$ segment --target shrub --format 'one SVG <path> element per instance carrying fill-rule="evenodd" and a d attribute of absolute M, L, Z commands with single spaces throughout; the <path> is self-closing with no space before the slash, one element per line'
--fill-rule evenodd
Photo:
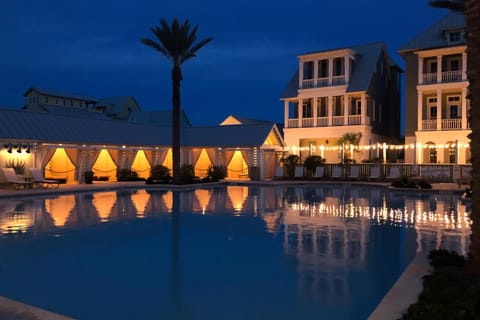
<path fill-rule="evenodd" d="M 192 183 L 194 182 L 196 177 L 195 174 L 194 166 L 190 164 L 182 164 L 180 168 L 180 181 L 183 183 Z"/>
<path fill-rule="evenodd" d="M 211 181 L 215 182 L 225 178 L 227 174 L 227 170 L 225 166 L 210 166 L 208 170 L 207 178 L 210 182 Z"/>
<path fill-rule="evenodd" d="M 138 177 L 138 173 L 129 169 L 117 169 L 117 181 L 134 181 L 145 180 L 143 179 Z"/>
<path fill-rule="evenodd" d="M 171 176 L 170 176 L 168 167 L 161 165 L 157 165 L 152 167 L 150 173 L 150 177 L 152 180 L 156 180 L 167 181 L 171 179 Z"/>
<path fill-rule="evenodd" d="M 281 161 L 283 165 L 286 169 L 286 174 L 288 178 L 294 178 L 295 174 L 295 169 L 299 161 L 299 156 L 294 154 L 292 154 L 282 159 Z"/>
<path fill-rule="evenodd" d="M 311 155 L 306 158 L 303 164 L 305 168 L 306 168 L 309 175 L 314 175 L 317 167 L 321 166 L 325 163 L 325 159 L 322 159 L 322 157 L 317 155 Z"/>
<path fill-rule="evenodd" d="M 424 189 L 430 189 L 432 188 L 431 184 L 428 180 L 421 178 L 415 178 L 403 177 L 401 178 L 396 180 L 392 182 L 392 186 L 394 187 L 401 188 Z"/>

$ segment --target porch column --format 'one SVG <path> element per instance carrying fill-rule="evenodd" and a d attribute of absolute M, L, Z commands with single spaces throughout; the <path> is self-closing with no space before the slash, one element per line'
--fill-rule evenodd
<path fill-rule="evenodd" d="M 317 85 L 318 79 L 318 60 L 314 60 L 313 65 L 314 70 L 313 75 L 314 83 L 314 87 L 318 87 L 318 83 Z"/>
<path fill-rule="evenodd" d="M 367 100 L 366 95 L 364 92 L 361 96 L 361 124 L 365 125 L 369 125 L 369 122 L 368 124 L 366 118 Z"/>
<path fill-rule="evenodd" d="M 423 57 L 419 57 L 418 60 L 418 84 L 423 84 L 423 73 L 424 59 Z"/>
<path fill-rule="evenodd" d="M 303 127 L 303 99 L 301 98 L 299 98 L 298 107 L 298 126 L 299 128 Z"/>
<path fill-rule="evenodd" d="M 288 126 L 289 112 L 289 101 L 285 100 L 284 103 L 284 123 L 286 128 L 290 127 Z"/>
<path fill-rule="evenodd" d="M 467 80 L 467 54 L 468 53 L 464 52 L 462 54 L 462 80 L 465 81 Z"/>
<path fill-rule="evenodd" d="M 332 126 L 333 114 L 333 96 L 329 95 L 328 98 L 327 104 L 328 110 L 328 126 Z"/>
<path fill-rule="evenodd" d="M 333 58 L 328 58 L 328 83 L 330 87 L 332 85 L 333 77 Z"/>
<path fill-rule="evenodd" d="M 437 83 L 441 83 L 442 81 L 442 56 L 437 56 Z M 437 113 L 438 115 L 438 111 L 437 109 Z M 437 101 L 438 103 L 438 98 Z"/>
<path fill-rule="evenodd" d="M 462 88 L 461 103 L 461 116 L 462 114 L 461 121 L 461 128 L 463 129 L 467 129 L 468 121 L 467 99 L 467 88 Z"/>
<path fill-rule="evenodd" d="M 423 129 L 422 123 L 423 119 L 423 93 L 420 91 L 417 92 L 418 96 L 417 101 L 418 99 L 417 117 L 417 131 L 422 131 Z"/>
<path fill-rule="evenodd" d="M 318 125 L 317 121 L 318 115 L 318 97 L 314 97 L 313 100 L 313 127 L 317 127 Z"/>
<path fill-rule="evenodd" d="M 344 62 L 345 68 L 344 67 L 345 73 L 345 83 L 347 84 L 349 83 L 350 67 L 350 60 L 349 56 L 347 56 L 344 58 Z"/>
<path fill-rule="evenodd" d="M 299 77 L 298 82 L 299 80 L 299 86 L 298 86 L 301 90 L 303 87 L 303 80 L 304 74 L 303 65 L 303 61 L 300 60 L 299 63 Z"/>
<path fill-rule="evenodd" d="M 348 123 L 349 105 L 349 97 L 348 95 L 344 95 L 343 97 L 344 107 L 344 125 L 348 125 L 350 123 Z"/>
<path fill-rule="evenodd" d="M 436 95 L 437 93 L 437 116 L 436 121 L 437 119 L 436 128 L 438 130 L 442 130 L 442 92 L 441 90 L 437 90 Z"/>

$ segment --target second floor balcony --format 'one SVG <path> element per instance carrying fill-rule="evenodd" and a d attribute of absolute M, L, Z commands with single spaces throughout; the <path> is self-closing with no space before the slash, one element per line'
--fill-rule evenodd
<path fill-rule="evenodd" d="M 347 84 L 346 83 L 346 79 L 345 75 L 338 75 L 340 76 L 335 76 L 322 78 L 314 79 L 306 79 L 302 80 L 300 89 L 322 88 L 323 87 L 338 86 Z"/>
<path fill-rule="evenodd" d="M 310 118 L 302 118 L 301 120 L 297 118 L 289 118 L 286 124 L 286 128 L 300 128 L 323 127 L 348 126 L 359 125 L 370 125 L 370 117 L 363 117 L 360 115 L 352 115 L 344 116 L 343 115 L 339 116 Z"/>
<path fill-rule="evenodd" d="M 423 76 L 423 84 L 430 84 L 441 83 L 463 81 L 462 75 L 462 71 L 458 70 L 454 70 L 456 71 L 446 71 L 441 73 L 440 76 L 440 80 L 437 73 L 424 73 Z"/>
<path fill-rule="evenodd" d="M 439 119 L 441 120 L 434 119 L 430 119 L 422 120 L 422 126 L 421 130 L 424 131 L 449 130 L 456 130 L 469 129 L 470 127 L 468 123 L 468 121 L 463 127 L 462 124 L 462 119 L 460 118 L 455 118 L 453 119 Z"/>

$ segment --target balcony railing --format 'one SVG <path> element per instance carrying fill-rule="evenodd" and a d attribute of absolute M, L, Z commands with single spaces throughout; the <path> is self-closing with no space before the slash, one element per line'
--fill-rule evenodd
<path fill-rule="evenodd" d="M 437 120 L 435 119 L 431 120 L 423 120 L 422 123 L 422 130 L 426 130 L 424 131 L 431 130 L 436 130 L 437 126 Z"/>
<path fill-rule="evenodd" d="M 298 123 L 299 123 L 298 119 L 288 119 L 287 126 L 289 128 L 297 128 L 299 127 Z"/>
<path fill-rule="evenodd" d="M 442 119 L 441 127 L 445 130 L 450 130 L 461 129 L 462 124 L 461 123 L 461 119 Z"/>
<path fill-rule="evenodd" d="M 303 118 L 302 121 L 302 127 L 314 127 L 314 118 Z"/>
<path fill-rule="evenodd" d="M 343 75 L 339 75 L 341 76 L 333 76 L 332 79 L 332 84 L 333 86 L 340 85 L 344 85 L 345 83 L 345 76 Z"/>
<path fill-rule="evenodd" d="M 314 88 L 314 79 L 304 79 L 302 82 L 302 89 L 305 89 Z"/>
<path fill-rule="evenodd" d="M 332 126 L 343 126 L 344 124 L 344 116 L 333 116 L 332 119 Z"/>
<path fill-rule="evenodd" d="M 461 81 L 462 79 L 462 71 L 458 70 L 454 71 L 450 71 L 442 72 L 442 82 L 448 82 Z"/>
<path fill-rule="evenodd" d="M 351 115 L 349 116 L 348 117 L 348 124 L 351 125 L 360 125 L 361 123 L 361 115 Z"/>
<path fill-rule="evenodd" d="M 328 117 L 318 117 L 317 120 L 317 126 L 320 127 L 327 127 L 329 125 L 328 122 Z"/>
<path fill-rule="evenodd" d="M 423 83 L 425 84 L 436 83 L 437 81 L 437 73 L 424 73 L 423 76 Z"/>

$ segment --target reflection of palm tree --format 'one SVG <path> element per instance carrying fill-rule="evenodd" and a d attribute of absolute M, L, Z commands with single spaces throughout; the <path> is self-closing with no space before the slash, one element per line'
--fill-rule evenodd
<path fill-rule="evenodd" d="M 180 116 L 181 112 L 180 95 L 180 82 L 182 79 L 181 65 L 188 60 L 196 56 L 196 52 L 213 39 L 207 38 L 196 43 L 197 37 L 197 26 L 190 30 L 190 22 L 187 20 L 181 25 L 176 18 L 172 22 L 171 27 L 165 19 L 160 19 L 161 26 L 150 29 L 159 42 L 144 37 L 140 42 L 156 50 L 162 55 L 168 58 L 173 63 L 173 69 L 171 74 L 173 85 L 173 92 L 172 103 L 173 107 L 172 120 L 172 147 L 173 169 L 173 179 L 176 184 L 180 183 Z"/>
<path fill-rule="evenodd" d="M 467 272 L 475 275 L 480 276 L 480 192 L 480 166 L 478 165 L 480 160 L 480 110 L 479 106 L 480 102 L 480 36 L 478 31 L 480 22 L 480 4 L 478 0 L 432 0 L 428 2 L 435 7 L 445 8 L 464 13 L 466 21 L 467 49 L 467 69 L 469 84 L 470 115 L 469 116 L 470 127 L 472 131 L 469 137 L 470 141 L 472 170 L 472 180 L 471 184 L 472 192 L 472 209 L 471 218 L 472 222 L 471 231 L 471 241 L 467 266 Z"/>
<path fill-rule="evenodd" d="M 173 191 L 172 220 L 172 296 L 174 307 L 174 312 L 177 318 L 181 318 L 182 307 L 181 298 L 181 283 L 180 260 L 180 191 Z"/>

